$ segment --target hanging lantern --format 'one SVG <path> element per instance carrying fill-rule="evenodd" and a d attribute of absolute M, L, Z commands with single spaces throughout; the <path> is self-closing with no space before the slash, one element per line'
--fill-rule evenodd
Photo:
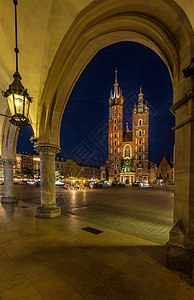
<path fill-rule="evenodd" d="M 16 46 L 14 50 L 16 54 L 16 70 L 13 76 L 14 80 L 7 90 L 2 92 L 3 96 L 7 99 L 10 112 L 11 116 L 10 122 L 14 125 L 20 127 L 20 128 L 26 126 L 30 124 L 29 119 L 29 107 L 32 100 L 27 91 L 23 86 L 21 82 L 22 77 L 20 75 L 18 69 L 18 56 L 19 50 L 17 44 L 17 8 L 18 2 L 17 0 L 13 0 L 13 2 L 15 6 L 15 40 Z"/>

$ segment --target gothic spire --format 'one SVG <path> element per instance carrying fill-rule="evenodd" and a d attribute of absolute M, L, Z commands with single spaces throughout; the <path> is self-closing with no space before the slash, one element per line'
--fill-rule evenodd
<path fill-rule="evenodd" d="M 115 68 L 115 84 L 117 84 L 117 68 Z"/>
<path fill-rule="evenodd" d="M 120 95 L 118 87 L 117 76 L 117 68 L 115 68 L 115 76 L 114 91 L 114 98 L 119 98 Z"/>

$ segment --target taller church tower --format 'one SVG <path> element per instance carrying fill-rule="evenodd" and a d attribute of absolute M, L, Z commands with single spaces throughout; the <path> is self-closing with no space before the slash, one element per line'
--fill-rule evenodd
<path fill-rule="evenodd" d="M 109 101 L 109 121 L 108 144 L 108 154 L 109 152 L 108 159 L 108 179 L 111 184 L 114 181 L 119 181 L 119 174 L 121 167 L 121 150 L 123 138 L 123 107 L 124 99 L 122 95 L 122 92 L 117 81 L 117 69 L 115 69 L 115 78 L 114 89 L 113 91 L 111 90 Z"/>
<path fill-rule="evenodd" d="M 133 151 L 134 165 L 136 172 L 136 180 L 142 182 L 148 182 L 148 151 L 149 119 L 149 109 L 147 105 L 147 100 L 145 104 L 144 102 L 142 88 L 140 88 L 140 92 L 138 96 L 138 102 L 137 107 L 135 104 L 133 111 L 132 119 L 133 145 Z"/>

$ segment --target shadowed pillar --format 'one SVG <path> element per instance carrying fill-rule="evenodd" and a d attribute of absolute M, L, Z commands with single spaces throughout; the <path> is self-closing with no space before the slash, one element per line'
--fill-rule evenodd
<path fill-rule="evenodd" d="M 173 111 L 176 116 L 176 124 L 174 128 L 175 134 L 175 180 L 174 203 L 174 227 L 170 230 L 169 242 L 167 243 L 168 249 L 167 264 L 169 268 L 172 268 L 185 273 L 194 278 L 194 93 L 190 93 L 180 100 L 171 107 L 171 111 Z"/>
<path fill-rule="evenodd" d="M 58 152 L 59 152 L 59 148 L 57 147 L 52 146 L 48 145 L 37 145 L 39 146 L 35 146 L 35 150 L 40 154 L 40 164 L 41 186 L 41 202 L 40 207 L 37 208 L 36 212 L 36 216 L 40 218 L 44 218 L 46 219 L 59 217 L 61 213 L 61 209 L 56 204 L 55 178 L 55 157 Z"/>
<path fill-rule="evenodd" d="M 17 200 L 14 195 L 14 190 L 13 173 L 13 166 L 15 165 L 16 161 L 12 159 L 1 159 L 1 163 L 4 167 L 4 195 L 1 199 L 1 202 L 4 203 L 16 203 L 17 201 Z"/>

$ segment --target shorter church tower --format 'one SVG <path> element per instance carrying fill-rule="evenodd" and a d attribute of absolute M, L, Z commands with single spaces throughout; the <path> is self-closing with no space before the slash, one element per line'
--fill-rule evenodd
<path fill-rule="evenodd" d="M 133 153 L 134 165 L 136 172 L 136 181 L 144 182 L 148 182 L 148 151 L 149 119 L 149 109 L 147 105 L 147 100 L 145 104 L 144 102 L 142 88 L 140 88 L 140 92 L 138 96 L 138 104 L 134 106 L 132 118 L 132 122 L 133 142 Z"/>
<path fill-rule="evenodd" d="M 117 69 L 115 69 L 115 78 L 114 89 L 113 91 L 111 90 L 109 101 L 109 118 L 108 141 L 108 154 L 109 152 L 108 159 L 108 179 L 111 184 L 114 181 L 119 181 L 119 174 L 121 167 L 121 147 L 123 139 L 123 105 L 124 99 L 122 95 L 122 92 L 117 81 Z"/>

